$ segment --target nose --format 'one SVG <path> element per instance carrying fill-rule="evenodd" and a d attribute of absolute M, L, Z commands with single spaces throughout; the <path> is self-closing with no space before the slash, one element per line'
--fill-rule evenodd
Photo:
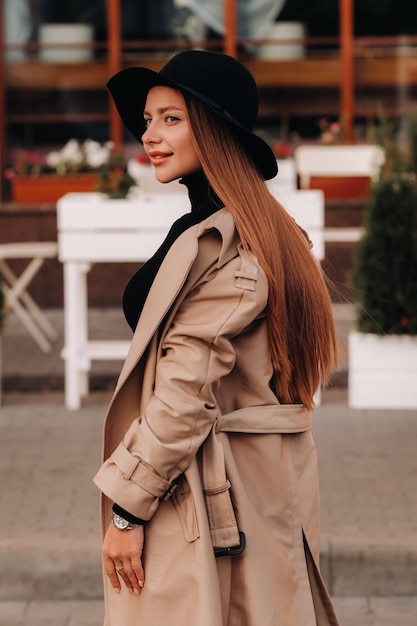
<path fill-rule="evenodd" d="M 144 133 L 142 135 L 142 142 L 145 144 L 150 144 L 159 143 L 161 140 L 159 135 L 156 130 L 155 125 L 154 127 L 151 123 L 147 125 L 147 126 Z"/>

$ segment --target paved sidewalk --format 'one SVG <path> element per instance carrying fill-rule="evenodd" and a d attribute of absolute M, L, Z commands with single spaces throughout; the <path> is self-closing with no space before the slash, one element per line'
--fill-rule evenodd
<path fill-rule="evenodd" d="M 0 479 L 2 486 L 0 497 L 0 626 L 100 626 L 102 615 L 98 501 L 98 495 L 91 479 L 99 463 L 102 420 L 109 394 L 93 394 L 80 411 L 70 412 L 63 408 L 63 394 L 50 392 L 46 394 L 6 395 L 0 413 Z M 346 409 L 344 391 L 332 390 L 324 393 L 322 406 L 316 412 L 314 429 L 320 460 L 322 503 L 322 570 L 335 601 L 342 626 L 415 626 L 417 622 L 417 510 L 415 483 L 417 464 L 417 417 L 410 412 L 353 412 Z"/>
<path fill-rule="evenodd" d="M 93 394 L 79 411 L 69 411 L 63 407 L 63 394 L 49 392 L 45 394 L 5 395 L 0 414 L 0 479 L 3 486 L 0 495 L 0 600 L 97 598 L 101 592 L 98 504 L 98 493 L 91 480 L 100 462 L 101 428 L 109 393 Z M 417 492 L 415 486 L 417 471 L 417 416 L 411 411 L 395 412 L 353 411 L 346 408 L 346 390 L 336 390 L 324 392 L 321 407 L 316 411 L 314 429 L 319 454 L 322 504 L 322 569 L 331 593 L 336 596 L 417 595 Z"/>
<path fill-rule="evenodd" d="M 97 378 L 107 383 L 102 391 L 91 394 L 78 412 L 65 410 L 62 390 L 50 391 L 48 384 L 58 372 L 59 347 L 54 355 L 43 355 L 14 321 L 3 341 L 4 370 L 11 379 L 20 372 L 22 381 L 30 379 L 37 371 L 44 385 L 37 393 L 5 392 L 0 409 L 0 508 L 0 626 L 96 626 L 102 622 L 98 497 L 92 478 L 100 462 L 102 419 L 121 363 L 97 364 Z M 347 409 L 347 387 L 336 386 L 322 394 L 322 403 L 315 413 L 314 431 L 319 455 L 322 504 L 322 570 L 330 590 L 336 599 L 342 626 L 416 626 L 417 619 L 417 414 L 413 411 L 355 411 Z M 95 332 L 108 333 L 109 323 L 115 324 L 115 311 L 98 314 Z"/>
<path fill-rule="evenodd" d="M 77 600 L 79 601 L 31 602 L 0 602 L 0 626 L 103 626 L 103 603 L 99 600 Z M 417 598 L 399 597 L 380 598 L 376 597 L 371 598 L 358 597 L 354 598 L 332 598 L 341 626 L 416 626 L 417 606 Z M 184 626 L 196 626 L 194 625 L 180 625 Z"/>

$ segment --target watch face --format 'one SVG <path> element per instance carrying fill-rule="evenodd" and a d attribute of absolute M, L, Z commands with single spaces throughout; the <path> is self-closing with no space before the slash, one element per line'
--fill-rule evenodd
<path fill-rule="evenodd" d="M 117 528 L 121 530 L 125 530 L 129 525 L 129 522 L 114 512 L 112 518 L 113 523 L 116 527 Z"/>

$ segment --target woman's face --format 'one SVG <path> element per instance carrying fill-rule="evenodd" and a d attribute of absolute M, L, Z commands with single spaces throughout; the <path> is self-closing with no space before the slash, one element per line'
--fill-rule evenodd
<path fill-rule="evenodd" d="M 165 86 L 156 86 L 149 91 L 145 104 L 144 117 L 146 129 L 142 137 L 144 148 L 152 164 L 155 168 L 155 177 L 162 183 L 166 183 L 197 171 L 201 169 L 201 165 L 193 146 L 186 105 L 182 94 L 178 91 Z"/>

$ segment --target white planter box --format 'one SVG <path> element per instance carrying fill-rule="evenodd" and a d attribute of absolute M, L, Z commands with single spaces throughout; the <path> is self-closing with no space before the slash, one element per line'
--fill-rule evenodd
<path fill-rule="evenodd" d="M 356 409 L 417 409 L 417 337 L 405 335 L 391 335 L 381 336 L 367 333 L 351 332 L 349 336 L 349 372 L 348 395 L 349 407 Z"/>

